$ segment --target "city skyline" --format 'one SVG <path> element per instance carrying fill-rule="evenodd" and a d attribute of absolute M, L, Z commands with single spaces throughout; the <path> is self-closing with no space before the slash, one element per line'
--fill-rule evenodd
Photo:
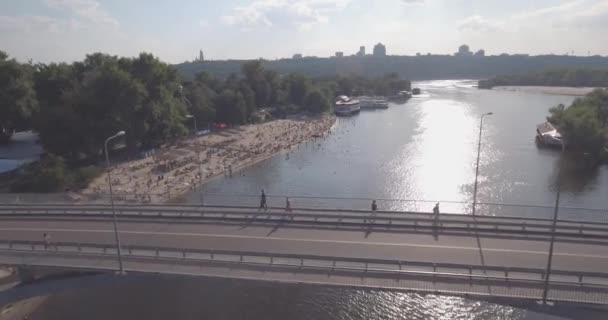
<path fill-rule="evenodd" d="M 232 0 L 220 2 L 184 0 L 179 7 L 168 1 L 155 1 L 153 6 L 142 0 L 125 2 L 114 0 L 28 0 L 0 3 L 0 49 L 21 61 L 33 60 L 43 62 L 81 60 L 87 53 L 102 52 L 114 55 L 134 56 L 141 52 L 151 52 L 166 62 L 177 63 L 193 60 L 201 48 L 208 60 L 265 58 L 270 60 L 290 57 L 298 53 L 307 56 L 330 57 L 341 51 L 346 56 L 357 53 L 359 47 L 366 46 L 368 55 L 375 44 L 381 43 L 386 46 L 387 55 L 453 54 L 461 44 L 468 44 L 473 52 L 483 48 L 487 56 L 504 53 L 597 55 L 608 55 L 608 43 L 601 40 L 608 29 L 608 0 L 540 0 L 532 3 L 523 0 L 505 1 L 459 0 L 388 0 L 377 6 L 362 0 L 262 0 L 244 1 Z"/>

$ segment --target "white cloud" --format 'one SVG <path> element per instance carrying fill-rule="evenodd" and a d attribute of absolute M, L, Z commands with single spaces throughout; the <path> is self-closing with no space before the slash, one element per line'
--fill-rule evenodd
<path fill-rule="evenodd" d="M 555 6 L 543 8 L 527 12 L 523 12 L 515 15 L 509 20 L 516 25 L 537 25 L 542 24 L 556 28 L 566 29 L 571 27 L 578 28 L 592 27 L 595 28 L 599 27 L 604 28 L 608 27 L 608 0 L 578 0 L 568 2 Z"/>
<path fill-rule="evenodd" d="M 401 2 L 407 6 L 415 6 L 422 5 L 427 1 L 425 0 L 401 0 Z"/>
<path fill-rule="evenodd" d="M 46 3 L 49 7 L 66 11 L 75 16 L 86 21 L 94 23 L 102 26 L 106 26 L 115 28 L 119 28 L 119 22 L 115 19 L 107 12 L 102 8 L 98 1 L 94 0 L 46 0 Z"/>
<path fill-rule="evenodd" d="M 249 30 L 256 27 L 295 27 L 301 30 L 307 30 L 318 24 L 323 24 L 329 22 L 329 16 L 335 12 L 343 9 L 349 4 L 350 0 L 261 0 L 256 0 L 248 5 L 236 7 L 232 13 L 225 15 L 220 18 L 223 23 L 230 26 L 238 27 L 244 30 Z"/>
<path fill-rule="evenodd" d="M 4 32 L 28 34 L 51 33 L 58 34 L 63 32 L 70 25 L 65 21 L 45 16 L 27 15 L 25 16 L 0 16 L 0 31 Z"/>
<path fill-rule="evenodd" d="M 504 23 L 499 21 L 495 21 L 486 19 L 478 15 L 474 15 L 464 19 L 458 22 L 458 29 L 462 30 L 480 32 L 491 32 L 501 30 L 504 28 Z"/>
<path fill-rule="evenodd" d="M 471 16 L 458 22 L 458 28 L 463 31 L 488 32 L 504 31 L 529 32 L 533 32 L 550 31 L 557 28 L 562 32 L 582 28 L 595 30 L 608 29 L 608 0 L 575 0 L 555 6 L 517 13 L 502 19 L 488 19 L 478 15 Z"/>

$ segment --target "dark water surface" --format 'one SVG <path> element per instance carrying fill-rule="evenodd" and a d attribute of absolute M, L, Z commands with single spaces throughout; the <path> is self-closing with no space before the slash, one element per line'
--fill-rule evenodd
<path fill-rule="evenodd" d="M 443 297 L 393 292 L 332 288 L 317 286 L 281 284 L 249 281 L 176 277 L 171 276 L 161 277 L 150 276 L 91 290 L 85 288 L 52 296 L 32 315 L 31 319 L 55 320 L 76 319 L 99 320 L 111 319 L 122 320 L 140 319 L 153 320 L 178 319 L 210 319 L 228 320 L 239 319 L 344 320 L 389 319 L 393 320 L 460 319 L 483 320 L 496 319 L 557 320 L 561 318 L 489 303 L 453 297 Z"/>
<path fill-rule="evenodd" d="M 562 167 L 562 206 L 607 208 L 608 169 L 585 170 L 577 166 L 582 161 L 565 158 L 560 162 L 560 152 L 539 149 L 534 145 L 535 125 L 544 121 L 549 107 L 562 103 L 569 104 L 575 97 L 516 92 L 477 90 L 468 81 L 433 81 L 413 84 L 422 88 L 424 95 L 414 98 L 404 105 L 393 105 L 387 110 L 364 112 L 352 118 L 340 118 L 327 138 L 306 144 L 234 174 L 232 178 L 217 178 L 204 187 L 205 202 L 237 202 L 254 205 L 261 187 L 270 195 L 271 205 L 282 205 L 284 200 L 280 195 L 290 195 L 293 206 L 322 206 L 369 207 L 369 198 L 418 200 L 414 201 L 379 200 L 380 208 L 431 210 L 434 201 L 441 201 L 442 211 L 468 212 L 472 198 L 480 113 L 495 112 L 485 120 L 480 171 L 479 202 L 552 205 L 555 198 L 557 173 Z M 52 297 L 35 315 L 34 319 L 337 319 L 546 319 L 558 319 L 553 317 L 489 303 L 452 297 L 424 296 L 413 294 L 210 279 L 169 277 L 92 290 L 81 290 Z M 479 208 L 490 214 L 517 212 L 524 215 L 547 215 L 551 209 L 485 206 Z M 564 215 L 585 215 L 586 211 L 564 209 Z M 186 196 L 189 202 L 200 202 L 199 192 Z M 590 213 L 600 215 L 598 210 Z"/>

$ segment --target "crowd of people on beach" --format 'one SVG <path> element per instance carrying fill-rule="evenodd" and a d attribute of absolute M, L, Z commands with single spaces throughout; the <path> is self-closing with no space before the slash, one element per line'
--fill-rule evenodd
<path fill-rule="evenodd" d="M 334 116 L 324 116 L 316 119 L 277 120 L 259 124 L 227 129 L 204 136 L 187 139 L 176 144 L 159 148 L 154 154 L 142 159 L 121 163 L 113 166 L 111 171 L 113 190 L 118 201 L 165 202 L 176 196 L 183 194 L 203 183 L 208 179 L 223 173 L 225 177 L 232 177 L 235 172 L 245 166 L 271 156 L 283 150 L 291 148 L 303 142 L 324 137 L 329 131 L 335 120 Z M 94 180 L 83 193 L 94 194 L 108 194 L 108 181 L 105 177 Z"/>

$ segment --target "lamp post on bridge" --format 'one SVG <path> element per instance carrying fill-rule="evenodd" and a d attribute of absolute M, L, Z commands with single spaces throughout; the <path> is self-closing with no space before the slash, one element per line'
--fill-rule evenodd
<path fill-rule="evenodd" d="M 560 164 L 558 163 L 557 188 L 553 219 L 552 218 L 551 237 L 549 250 L 548 257 L 547 266 L 545 274 L 544 288 L 543 292 L 542 301 L 543 305 L 546 305 L 547 301 L 548 289 L 550 277 L 552 262 L 554 248 L 556 225 L 558 216 L 561 188 L 561 181 L 562 177 L 561 168 Z M 562 139 L 562 151 L 560 155 L 560 161 L 562 158 L 563 154 L 565 150 L 565 145 Z"/>
<path fill-rule="evenodd" d="M 113 216 L 113 222 L 117 251 L 119 266 L 119 270 L 120 274 L 124 274 L 122 259 L 120 239 L 119 235 L 117 219 L 114 203 L 113 196 L 112 184 L 109 159 L 108 144 L 110 140 L 126 135 L 125 131 L 119 131 L 114 135 L 106 139 L 104 145 L 104 150 L 106 158 L 106 165 L 110 196 L 110 199 Z"/>
<path fill-rule="evenodd" d="M 482 139 L 483 121 L 484 117 L 486 116 L 493 115 L 492 111 L 487 113 L 483 114 L 482 114 L 480 118 L 480 126 L 479 131 L 478 146 L 476 164 L 476 169 L 474 187 L 473 203 L 472 210 L 472 215 L 476 214 L 477 193 L 478 187 L 479 165 L 480 159 L 480 155 Z"/>

